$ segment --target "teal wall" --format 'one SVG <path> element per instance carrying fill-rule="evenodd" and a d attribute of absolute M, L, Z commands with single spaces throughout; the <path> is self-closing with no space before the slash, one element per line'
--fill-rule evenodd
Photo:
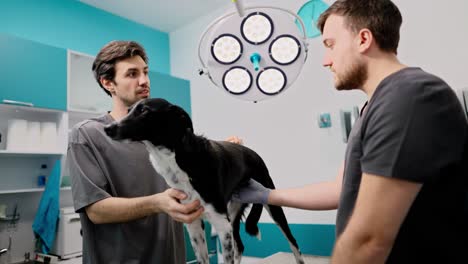
<path fill-rule="evenodd" d="M 331 256 L 331 255 L 335 241 L 335 225 L 305 224 L 289 224 L 290 229 L 298 244 L 300 249 L 303 254 L 323 256 Z M 245 232 L 245 224 L 241 223 L 241 238 L 245 247 L 244 256 L 259 257 L 263 258 L 274 254 L 278 252 L 291 252 L 288 242 L 276 224 L 270 223 L 260 223 L 258 224 L 261 234 L 261 240 L 259 240 L 255 237 L 252 237 Z"/>
<path fill-rule="evenodd" d="M 0 32 L 6 33 L 53 46 L 69 49 L 95 56 L 103 45 L 112 40 L 135 40 L 142 44 L 148 53 L 150 70 L 170 74 L 170 57 L 169 38 L 168 34 L 100 10 L 75 0 L 0 0 Z"/>
<path fill-rule="evenodd" d="M 149 72 L 150 83 L 151 87 L 151 97 L 161 97 L 169 101 L 170 103 L 175 104 L 181 107 L 191 116 L 191 112 L 190 83 L 188 80 L 181 79 L 166 75 L 155 72 Z"/>
<path fill-rule="evenodd" d="M 0 103 L 4 100 L 9 100 L 32 103 L 34 106 L 42 108 L 50 108 L 58 110 L 66 110 L 67 104 L 67 50 L 55 47 L 5 34 L 0 33 L 0 50 L 2 54 L 0 58 Z"/>

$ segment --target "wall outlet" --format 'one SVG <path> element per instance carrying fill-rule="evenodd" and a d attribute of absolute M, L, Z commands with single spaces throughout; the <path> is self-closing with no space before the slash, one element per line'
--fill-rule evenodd
<path fill-rule="evenodd" d="M 320 128 L 327 128 L 331 127 L 331 117 L 330 113 L 320 113 L 318 117 L 318 124 Z"/>

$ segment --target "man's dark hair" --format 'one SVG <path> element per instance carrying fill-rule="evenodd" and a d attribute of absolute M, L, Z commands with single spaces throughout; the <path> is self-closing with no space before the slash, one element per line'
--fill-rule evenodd
<path fill-rule="evenodd" d="M 366 28 L 371 31 L 376 42 L 381 50 L 389 52 L 397 53 L 400 36 L 399 32 L 402 22 L 402 17 L 400 12 L 396 5 L 391 0 L 337 0 L 323 13 L 321 15 L 318 21 L 317 26 L 323 34 L 323 31 L 325 23 L 329 16 L 333 14 L 343 16 L 348 27 L 354 32 L 358 33 L 361 29 Z"/>
<path fill-rule="evenodd" d="M 96 80 L 102 89 L 110 96 L 112 95 L 108 90 L 104 88 L 100 81 L 101 78 L 114 81 L 115 75 L 115 67 L 116 63 L 122 60 L 135 56 L 139 56 L 148 64 L 148 59 L 146 53 L 144 49 L 141 45 L 136 42 L 132 41 L 111 41 L 102 48 L 97 55 L 93 63 L 92 68 L 93 73 Z"/>

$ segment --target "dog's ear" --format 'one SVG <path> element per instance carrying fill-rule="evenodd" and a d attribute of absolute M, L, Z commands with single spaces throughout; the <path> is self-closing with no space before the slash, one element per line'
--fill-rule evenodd
<path fill-rule="evenodd" d="M 178 118 L 181 122 L 182 127 L 183 125 L 184 131 L 188 131 L 192 133 L 193 133 L 193 125 L 190 117 L 186 111 L 185 111 L 180 107 L 176 105 L 172 105 L 169 107 L 169 111 L 173 114 L 175 118 Z"/>

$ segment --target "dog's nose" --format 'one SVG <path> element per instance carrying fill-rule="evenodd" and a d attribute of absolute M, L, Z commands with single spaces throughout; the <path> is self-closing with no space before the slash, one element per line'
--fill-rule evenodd
<path fill-rule="evenodd" d="M 117 133 L 117 125 L 115 124 L 109 124 L 111 125 L 107 125 L 104 129 L 105 132 L 109 137 L 114 138 L 116 137 Z"/>

